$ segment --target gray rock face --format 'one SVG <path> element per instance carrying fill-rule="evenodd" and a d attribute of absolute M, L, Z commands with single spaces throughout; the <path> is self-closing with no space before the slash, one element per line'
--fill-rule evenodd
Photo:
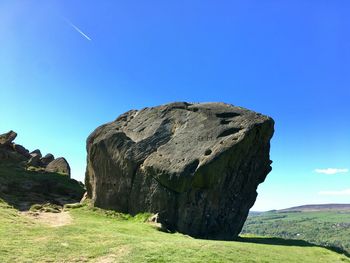
<path fill-rule="evenodd" d="M 46 166 L 45 171 L 49 172 L 53 172 L 65 174 L 69 176 L 70 178 L 70 167 L 68 163 L 65 158 L 61 157 L 56 159 L 51 162 Z"/>
<path fill-rule="evenodd" d="M 222 103 L 203 103 L 199 104 L 179 103 L 172 103 L 162 106 L 129 111 L 121 115 L 114 121 L 98 127 L 87 139 L 87 156 L 86 184 L 88 197 L 92 199 L 95 206 L 133 214 L 144 212 L 158 213 L 158 221 L 170 230 L 182 232 L 197 237 L 219 239 L 233 239 L 239 234 L 250 208 L 255 202 L 257 195 L 256 191 L 257 187 L 271 170 L 269 152 L 274 123 L 271 118 L 242 108 Z"/>

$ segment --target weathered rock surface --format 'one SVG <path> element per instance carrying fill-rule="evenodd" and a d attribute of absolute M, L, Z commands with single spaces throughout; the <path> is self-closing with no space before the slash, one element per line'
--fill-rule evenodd
<path fill-rule="evenodd" d="M 233 239 L 239 234 L 250 208 L 255 202 L 257 195 L 256 188 L 271 170 L 269 152 L 274 123 L 271 118 L 242 108 L 222 103 L 204 103 L 200 104 L 172 103 L 162 106 L 129 111 L 121 115 L 114 121 L 98 127 L 87 139 L 87 158 L 86 183 L 88 196 L 96 206 L 133 214 L 144 212 L 158 213 L 158 221 L 170 230 L 182 232 L 196 237 L 220 239 Z"/>
<path fill-rule="evenodd" d="M 62 157 L 56 159 L 51 162 L 46 166 L 45 171 L 52 172 L 60 173 L 68 175 L 70 178 L 70 167 L 66 159 Z"/>

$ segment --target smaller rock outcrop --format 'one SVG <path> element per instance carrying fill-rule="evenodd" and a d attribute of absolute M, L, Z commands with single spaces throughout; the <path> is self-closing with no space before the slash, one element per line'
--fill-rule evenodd
<path fill-rule="evenodd" d="M 64 174 L 69 176 L 70 178 L 70 167 L 66 159 L 62 157 L 61 157 L 59 158 L 58 158 L 49 163 L 45 169 L 45 171 L 50 172 L 54 172 Z"/>

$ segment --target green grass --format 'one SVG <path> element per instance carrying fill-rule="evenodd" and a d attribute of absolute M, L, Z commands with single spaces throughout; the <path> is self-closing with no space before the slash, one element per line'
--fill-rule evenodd
<path fill-rule="evenodd" d="M 268 212 L 256 215 L 250 215 L 247 220 L 243 229 L 243 233 L 265 236 L 271 236 L 292 239 L 298 239 L 307 241 L 318 245 L 330 247 L 336 249 L 350 255 L 350 211 L 321 211 L 319 212 Z"/>
<path fill-rule="evenodd" d="M 114 262 L 260 262 L 350 262 L 348 258 L 335 252 L 303 242 L 253 237 L 245 237 L 239 241 L 215 241 L 194 239 L 178 233 L 172 234 L 161 232 L 145 221 L 149 215 L 145 214 L 134 217 L 100 209 L 92 209 L 87 206 L 68 209 L 73 219 L 73 224 L 59 227 L 51 227 L 35 222 L 29 218 L 25 217 L 4 202 L 0 202 L 0 262 Z"/>
<path fill-rule="evenodd" d="M 80 200 L 85 191 L 82 184 L 73 179 L 71 179 L 66 176 L 56 173 L 50 173 L 38 170 L 30 172 L 17 164 L 2 162 L 0 164 L 0 197 L 10 204 L 21 210 L 28 210 L 33 204 L 51 202 L 57 199 L 67 199 L 62 203 L 69 202 L 76 202 Z"/>

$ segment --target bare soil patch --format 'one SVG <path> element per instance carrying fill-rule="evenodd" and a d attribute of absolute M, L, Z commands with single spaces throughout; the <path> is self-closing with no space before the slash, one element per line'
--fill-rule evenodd
<path fill-rule="evenodd" d="M 52 227 L 59 227 L 71 224 L 73 220 L 69 212 L 65 211 L 63 212 L 58 213 L 40 212 L 22 212 L 23 215 L 32 219 L 36 222 L 41 223 L 48 225 Z"/>

